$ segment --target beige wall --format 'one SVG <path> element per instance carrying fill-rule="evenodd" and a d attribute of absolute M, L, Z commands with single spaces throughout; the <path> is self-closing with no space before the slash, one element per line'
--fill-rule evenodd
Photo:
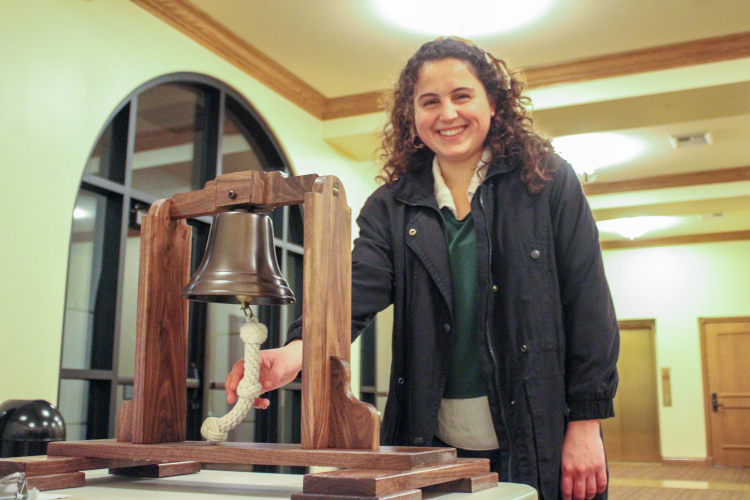
<path fill-rule="evenodd" d="M 662 456 L 667 459 L 692 458 L 705 458 L 707 454 L 703 397 L 701 356 L 698 317 L 750 316 L 750 241 L 698 244 L 631 250 L 614 250 L 604 252 L 604 263 L 619 319 L 643 319 L 652 318 L 656 320 L 656 360 L 658 368 L 667 367 L 671 369 L 672 407 L 659 407 Z"/>
<path fill-rule="evenodd" d="M 116 106 L 138 86 L 158 76 L 174 72 L 187 71 L 210 75 L 234 87 L 259 110 L 284 148 L 297 172 L 339 175 L 346 189 L 350 205 L 356 214 L 367 195 L 374 187 L 372 165 L 353 161 L 323 141 L 321 122 L 129 1 L 121 0 L 29 0 L 21 2 L 7 2 L 0 17 L 0 44 L 3 48 L 3 76 L 0 80 L 0 166 L 3 178 L 0 188 L 0 280 L 0 401 L 15 398 L 41 398 L 56 402 L 67 265 L 73 206 L 83 168 L 99 132 Z"/>

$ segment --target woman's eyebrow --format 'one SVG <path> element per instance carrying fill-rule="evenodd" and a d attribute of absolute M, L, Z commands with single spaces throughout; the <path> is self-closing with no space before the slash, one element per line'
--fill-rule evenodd
<path fill-rule="evenodd" d="M 425 97 L 439 96 L 439 93 L 435 92 L 425 92 L 425 93 L 418 95 L 416 99 L 419 100 Z M 472 92 L 476 90 L 472 87 L 458 87 L 451 90 L 450 93 L 453 93 L 461 91 L 470 91 Z"/>

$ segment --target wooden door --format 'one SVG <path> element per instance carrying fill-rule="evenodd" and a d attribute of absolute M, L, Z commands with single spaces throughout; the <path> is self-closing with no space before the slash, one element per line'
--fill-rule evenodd
<path fill-rule="evenodd" d="M 716 465 L 739 466 L 750 466 L 750 318 L 723 318 L 719 319 L 700 319 L 703 352 L 704 374 L 704 395 L 706 408 L 709 451 Z"/>
<path fill-rule="evenodd" d="M 605 449 L 609 461 L 650 462 L 661 461 L 658 420 L 658 406 L 654 330 L 654 320 L 620 321 L 620 354 L 618 362 L 619 385 L 614 402 L 615 418 L 602 420 Z"/>

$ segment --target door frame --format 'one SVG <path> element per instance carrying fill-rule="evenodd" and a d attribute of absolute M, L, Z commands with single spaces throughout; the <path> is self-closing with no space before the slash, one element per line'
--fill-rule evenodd
<path fill-rule="evenodd" d="M 725 323 L 746 322 L 750 321 L 750 316 L 737 316 L 733 317 L 726 317 L 698 318 L 699 324 L 702 372 L 703 392 L 705 423 L 705 429 L 707 448 L 707 460 L 710 466 L 715 465 L 711 423 L 712 415 L 713 411 L 711 401 L 708 373 L 707 340 L 706 327 L 709 324 Z"/>
<path fill-rule="evenodd" d="M 663 462 L 663 456 L 661 450 L 661 421 L 660 416 L 661 408 L 659 386 L 659 369 L 656 344 L 656 319 L 640 319 L 618 320 L 618 327 L 620 331 L 625 330 L 634 330 L 649 329 L 651 332 L 651 342 L 652 354 L 654 362 L 654 378 L 653 382 L 656 392 L 656 437 L 660 460 Z"/>

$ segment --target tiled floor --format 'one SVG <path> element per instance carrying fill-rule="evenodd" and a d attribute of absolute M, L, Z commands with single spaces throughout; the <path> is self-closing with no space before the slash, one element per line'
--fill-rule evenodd
<path fill-rule="evenodd" d="M 680 465 L 609 463 L 610 485 L 609 496 L 611 500 L 750 500 L 750 468 L 707 467 Z"/>

